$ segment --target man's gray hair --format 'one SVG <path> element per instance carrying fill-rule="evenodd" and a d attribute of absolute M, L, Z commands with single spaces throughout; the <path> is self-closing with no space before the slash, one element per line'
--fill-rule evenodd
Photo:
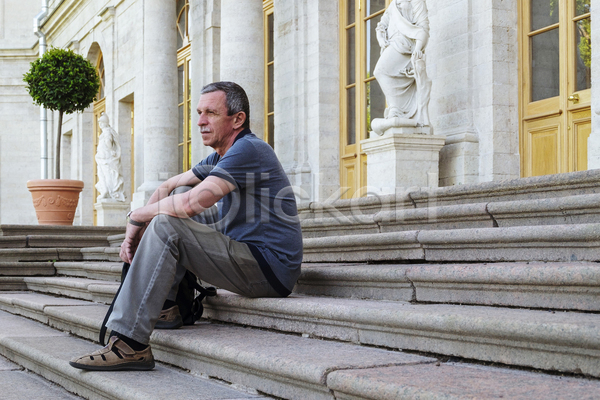
<path fill-rule="evenodd" d="M 204 94 L 219 91 L 225 92 L 226 98 L 226 103 L 228 110 L 228 115 L 231 116 L 241 111 L 246 114 L 246 119 L 242 127 L 245 128 L 249 128 L 250 124 L 250 110 L 249 101 L 246 93 L 242 87 L 233 82 L 221 81 L 223 82 L 217 82 L 211 83 L 203 87 L 200 94 Z"/>

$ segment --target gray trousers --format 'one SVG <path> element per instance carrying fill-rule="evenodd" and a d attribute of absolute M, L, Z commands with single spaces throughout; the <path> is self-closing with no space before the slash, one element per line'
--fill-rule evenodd
<path fill-rule="evenodd" d="M 208 210 L 196 218 L 204 223 L 191 219 L 183 219 L 160 214 L 152 220 L 144 234 L 133 259 L 129 271 L 114 305 L 113 311 L 107 323 L 107 327 L 141 343 L 148 344 L 150 336 L 166 299 L 175 300 L 178 286 L 187 269 L 191 271 L 200 279 L 218 287 L 248 297 L 280 297 L 269 284 L 247 245 L 236 241 L 206 225 L 215 215 Z"/>

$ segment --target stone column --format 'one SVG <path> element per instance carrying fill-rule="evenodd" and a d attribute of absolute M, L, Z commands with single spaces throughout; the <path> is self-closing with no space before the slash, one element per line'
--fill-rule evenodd
<path fill-rule="evenodd" d="M 367 180 L 370 192 L 374 192 L 378 194 L 395 194 L 398 188 L 419 187 L 438 187 L 439 171 L 439 154 L 445 142 L 445 136 L 432 135 L 429 127 L 404 127 L 388 129 L 383 135 L 361 141 L 361 145 L 367 156 Z"/>
<path fill-rule="evenodd" d="M 178 172 L 178 147 L 177 134 L 178 124 L 176 36 L 176 5 L 174 1 L 154 0 L 145 0 L 144 5 L 143 73 L 138 79 L 143 79 L 143 89 L 144 131 L 135 133 L 143 136 L 143 183 L 133 196 L 132 209 L 138 208 L 144 205 L 155 189 L 164 181 Z"/>
<path fill-rule="evenodd" d="M 193 128 L 191 132 L 192 146 L 192 166 L 213 152 L 212 148 L 203 145 L 200 132 L 196 125 L 197 117 L 195 110 L 199 100 L 201 90 L 206 84 L 220 80 L 220 36 L 221 0 L 190 1 L 190 23 L 189 28 L 192 58 L 191 62 L 192 80 L 192 118 Z"/>
<path fill-rule="evenodd" d="M 244 88 L 249 97 L 251 114 L 251 129 L 257 136 L 262 138 L 264 133 L 264 42 L 262 1 L 254 0 L 221 0 L 221 44 L 220 81 L 234 81 Z"/>

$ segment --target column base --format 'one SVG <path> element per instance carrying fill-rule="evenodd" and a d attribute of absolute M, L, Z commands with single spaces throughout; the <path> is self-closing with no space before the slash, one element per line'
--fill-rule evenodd
<path fill-rule="evenodd" d="M 391 194 L 396 193 L 398 189 L 413 187 L 438 187 L 439 175 L 439 153 L 445 143 L 445 136 L 427 134 L 431 131 L 429 127 L 403 127 L 388 129 L 384 135 L 361 141 L 362 148 L 367 156 L 367 182 L 370 192 L 385 194 Z M 415 133 L 418 129 L 420 133 Z"/>
<path fill-rule="evenodd" d="M 126 226 L 126 215 L 129 210 L 130 205 L 125 202 L 121 202 L 113 200 L 102 200 L 94 204 L 94 206 L 97 212 L 97 226 Z"/>

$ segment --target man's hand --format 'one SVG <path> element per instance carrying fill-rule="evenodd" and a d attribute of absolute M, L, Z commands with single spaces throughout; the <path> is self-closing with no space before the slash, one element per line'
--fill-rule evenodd
<path fill-rule="evenodd" d="M 131 263 L 136 251 L 147 225 L 141 226 L 136 226 L 130 223 L 127 223 L 126 230 L 125 238 L 122 244 L 121 243 L 120 257 L 124 262 Z"/>

